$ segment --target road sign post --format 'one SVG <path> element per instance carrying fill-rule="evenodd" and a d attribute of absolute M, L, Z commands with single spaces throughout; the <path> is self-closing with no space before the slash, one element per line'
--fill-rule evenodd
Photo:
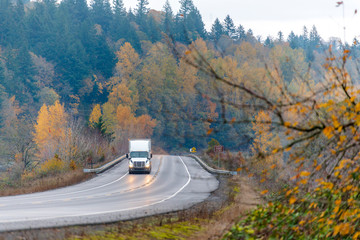
<path fill-rule="evenodd" d="M 215 154 L 217 151 L 218 155 L 218 168 L 220 168 L 220 153 L 224 151 L 224 147 L 221 145 L 216 145 L 218 146 L 214 146 L 214 150 Z"/>

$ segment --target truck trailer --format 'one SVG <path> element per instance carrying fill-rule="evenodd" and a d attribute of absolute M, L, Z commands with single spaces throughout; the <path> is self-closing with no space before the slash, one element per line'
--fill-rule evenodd
<path fill-rule="evenodd" d="M 130 139 L 129 142 L 129 153 L 125 155 L 128 158 L 129 162 L 129 174 L 131 174 L 137 172 L 144 172 L 149 174 L 151 171 L 151 160 L 152 156 L 151 149 L 151 139 Z"/>

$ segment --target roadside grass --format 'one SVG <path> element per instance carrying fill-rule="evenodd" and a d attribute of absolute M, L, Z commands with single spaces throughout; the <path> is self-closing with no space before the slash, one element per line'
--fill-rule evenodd
<path fill-rule="evenodd" d="M 76 184 L 84 181 L 89 179 L 94 175 L 87 173 L 83 173 L 82 169 L 75 170 L 53 174 L 39 178 L 33 178 L 27 181 L 21 181 L 16 184 L 9 185 L 5 184 L 0 184 L 0 196 L 7 196 L 23 194 L 27 194 L 36 192 L 40 192 L 49 190 L 68 186 Z"/>
<path fill-rule="evenodd" d="M 110 228 L 105 231 L 100 231 L 90 235 L 86 236 L 74 236 L 69 238 L 69 240 L 81 240 L 85 239 L 94 240 L 102 240 L 125 239 L 133 240 L 142 239 L 188 239 L 191 235 L 200 230 L 200 226 L 196 224 L 189 222 L 174 222 L 176 223 L 165 224 L 161 226 L 153 226 L 152 224 L 148 224 L 136 227 L 136 229 L 132 230 L 119 230 L 119 228 Z"/>

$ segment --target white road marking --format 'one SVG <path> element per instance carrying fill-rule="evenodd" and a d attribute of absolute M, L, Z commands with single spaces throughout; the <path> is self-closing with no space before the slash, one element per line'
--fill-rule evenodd
<path fill-rule="evenodd" d="M 148 182 L 135 189 L 127 189 L 122 191 L 109 193 L 104 195 L 105 194 L 99 194 L 94 196 L 88 197 L 75 197 L 70 200 L 88 199 L 91 198 L 107 196 L 111 196 L 115 194 L 120 194 L 124 192 L 127 192 L 135 190 L 145 187 L 151 183 L 153 181 L 157 174 L 155 174 Z M 127 173 L 118 179 L 112 182 L 103 185 L 88 189 L 86 189 L 74 192 L 65 193 L 61 194 L 57 194 L 50 196 L 46 196 L 44 197 L 54 197 L 70 195 L 84 192 L 100 188 L 105 187 L 123 179 L 125 176 L 129 174 L 128 171 Z M 42 203 L 48 203 L 60 201 L 66 201 L 63 199 L 52 199 L 41 202 Z M 22 200 L 28 200 L 40 198 L 43 198 L 44 196 L 33 196 L 34 197 L 22 198 L 20 199 Z M 18 205 L 26 205 L 26 203 L 21 203 L 19 204 L 15 204 Z M 161 164 L 162 163 L 160 163 L 158 171 L 159 171 Z M 160 162 L 162 161 L 162 157 L 161 156 Z"/>
<path fill-rule="evenodd" d="M 188 179 L 186 183 L 178 190 L 173 194 L 167 197 L 156 202 L 140 206 L 130 208 L 114 210 L 90 213 L 79 214 L 73 215 L 67 215 L 55 217 L 47 217 L 33 218 L 29 218 L 9 220 L 1 220 L 0 223 L 5 223 L 14 222 L 12 223 L 27 221 L 50 220 L 64 218 L 77 217 L 92 216 L 105 214 L 112 213 L 117 213 L 127 211 L 134 210 L 151 206 L 164 202 L 173 198 L 179 193 L 189 184 L 191 180 L 191 176 L 189 171 L 186 165 L 183 160 L 180 156 L 178 156 L 184 166 L 185 169 L 188 175 Z"/>
<path fill-rule="evenodd" d="M 87 189 L 81 190 L 78 191 L 65 193 L 52 195 L 50 196 L 38 196 L 26 197 L 22 198 L 20 195 L 19 198 L 21 198 L 21 200 L 28 200 L 40 198 L 49 197 L 54 197 L 70 195 L 75 194 L 81 193 L 94 190 L 105 187 L 121 180 L 126 176 L 128 175 L 128 172 L 119 178 L 109 183 L 99 186 Z M 6 198 L 8 197 L 3 197 Z M 8 199 L 3 199 L 6 200 Z M 49 200 L 52 201 L 54 200 Z M 16 197 L 18 197 L 17 195 Z"/>

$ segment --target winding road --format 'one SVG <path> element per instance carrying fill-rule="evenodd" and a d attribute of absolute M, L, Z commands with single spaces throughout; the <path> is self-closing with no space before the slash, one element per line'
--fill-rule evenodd
<path fill-rule="evenodd" d="M 67 226 L 74 225 L 96 224 L 123 220 L 127 220 L 189 208 L 195 204 L 203 201 L 219 186 L 216 178 L 204 170 L 194 159 L 187 157 L 160 155 L 153 156 L 151 174 L 128 174 L 127 160 L 122 161 L 114 167 L 90 180 L 73 186 L 39 193 L 0 198 L 0 231 Z"/>

